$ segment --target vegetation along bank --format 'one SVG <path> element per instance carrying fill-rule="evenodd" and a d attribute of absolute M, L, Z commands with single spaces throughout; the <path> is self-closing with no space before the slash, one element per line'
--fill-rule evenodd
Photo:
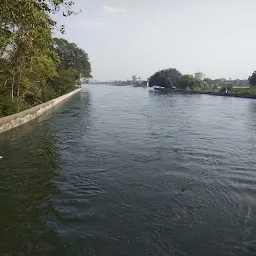
<path fill-rule="evenodd" d="M 150 77 L 149 82 L 150 87 L 156 86 L 160 87 L 166 91 L 176 89 L 185 93 L 200 93 L 204 94 L 221 95 L 219 96 L 226 95 L 231 96 L 251 98 L 256 98 L 256 70 L 248 79 L 250 87 L 246 88 L 246 87 L 237 88 L 231 85 L 213 84 L 208 81 L 211 79 L 206 79 L 202 81 L 194 78 L 192 75 L 182 75 L 177 69 L 171 68 L 156 72 L 155 74 Z"/>
<path fill-rule="evenodd" d="M 0 3 L 0 100 L 0 117 L 13 114 L 50 100 L 72 91 L 76 88 L 77 84 L 85 81 L 91 77 L 91 66 L 88 55 L 84 50 L 62 38 L 54 38 L 53 34 L 57 29 L 64 33 L 64 26 L 57 26 L 57 24 L 52 18 L 54 13 L 62 12 L 65 17 L 73 14 L 72 7 L 74 2 L 67 0 L 7 0 L 1 0 Z"/>

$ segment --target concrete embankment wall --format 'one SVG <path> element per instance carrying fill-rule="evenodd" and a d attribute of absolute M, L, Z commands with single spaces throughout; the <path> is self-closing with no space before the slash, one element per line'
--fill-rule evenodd
<path fill-rule="evenodd" d="M 14 128 L 30 121 L 36 118 L 52 108 L 60 103 L 65 100 L 69 98 L 80 91 L 82 89 L 77 89 L 67 94 L 61 96 L 45 103 L 41 104 L 29 109 L 19 113 L 1 118 L 0 119 L 0 133 L 2 133 L 6 131 Z"/>
<path fill-rule="evenodd" d="M 156 91 L 165 92 L 175 93 L 180 94 L 201 94 L 217 96 L 231 97 L 242 98 L 256 99 L 256 95 L 244 94 L 228 94 L 220 92 L 210 92 L 192 91 L 174 90 L 166 88 L 157 88 Z"/>
<path fill-rule="evenodd" d="M 256 99 L 256 95 L 244 94 L 232 94 L 230 93 L 228 94 L 220 92 L 199 92 L 196 91 L 192 92 L 188 92 L 188 94 L 203 94 L 210 95 L 219 96 L 230 97 L 243 98 Z"/>

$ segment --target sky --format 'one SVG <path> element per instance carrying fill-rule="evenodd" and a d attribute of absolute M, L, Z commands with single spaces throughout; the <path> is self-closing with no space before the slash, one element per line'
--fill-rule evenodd
<path fill-rule="evenodd" d="M 205 73 L 207 77 L 214 79 L 220 78 L 247 79 L 256 68 L 256 17 L 255 13 L 256 7 L 256 0 L 75 0 L 74 11 L 83 11 L 75 16 L 65 18 L 58 15 L 54 17 L 59 25 L 63 24 L 67 27 L 65 35 L 60 35 L 57 31 L 55 36 L 60 36 L 76 44 L 88 53 L 92 67 L 92 74 L 95 80 L 124 80 L 131 79 L 132 75 L 139 75 L 145 80 L 159 70 L 169 68 L 175 68 L 184 74 L 193 74 L 198 71 Z"/>

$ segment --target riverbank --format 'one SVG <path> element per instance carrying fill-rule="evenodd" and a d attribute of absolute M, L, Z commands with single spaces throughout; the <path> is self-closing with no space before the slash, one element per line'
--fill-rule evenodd
<path fill-rule="evenodd" d="M 176 90 L 165 88 L 156 88 L 153 90 L 164 92 L 180 93 L 185 94 L 203 94 L 217 96 L 234 97 L 241 98 L 245 98 L 256 99 L 256 95 L 254 94 L 237 94 L 231 93 L 227 94 L 223 92 L 208 92 L 194 91 Z"/>
<path fill-rule="evenodd" d="M 80 88 L 54 99 L 36 106 L 32 108 L 26 110 L 22 112 L 1 118 L 0 119 L 0 133 L 2 133 L 26 123 L 36 118 L 54 107 L 65 100 L 69 98 L 80 91 L 81 90 Z"/>

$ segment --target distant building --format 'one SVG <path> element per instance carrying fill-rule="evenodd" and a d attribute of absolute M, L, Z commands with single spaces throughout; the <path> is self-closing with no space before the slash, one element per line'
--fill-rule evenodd
<path fill-rule="evenodd" d="M 132 78 L 133 82 L 137 82 L 141 81 L 141 78 L 139 76 L 135 75 L 133 75 Z"/>
<path fill-rule="evenodd" d="M 198 72 L 194 74 L 194 77 L 195 79 L 204 80 L 206 76 L 204 73 Z"/>

